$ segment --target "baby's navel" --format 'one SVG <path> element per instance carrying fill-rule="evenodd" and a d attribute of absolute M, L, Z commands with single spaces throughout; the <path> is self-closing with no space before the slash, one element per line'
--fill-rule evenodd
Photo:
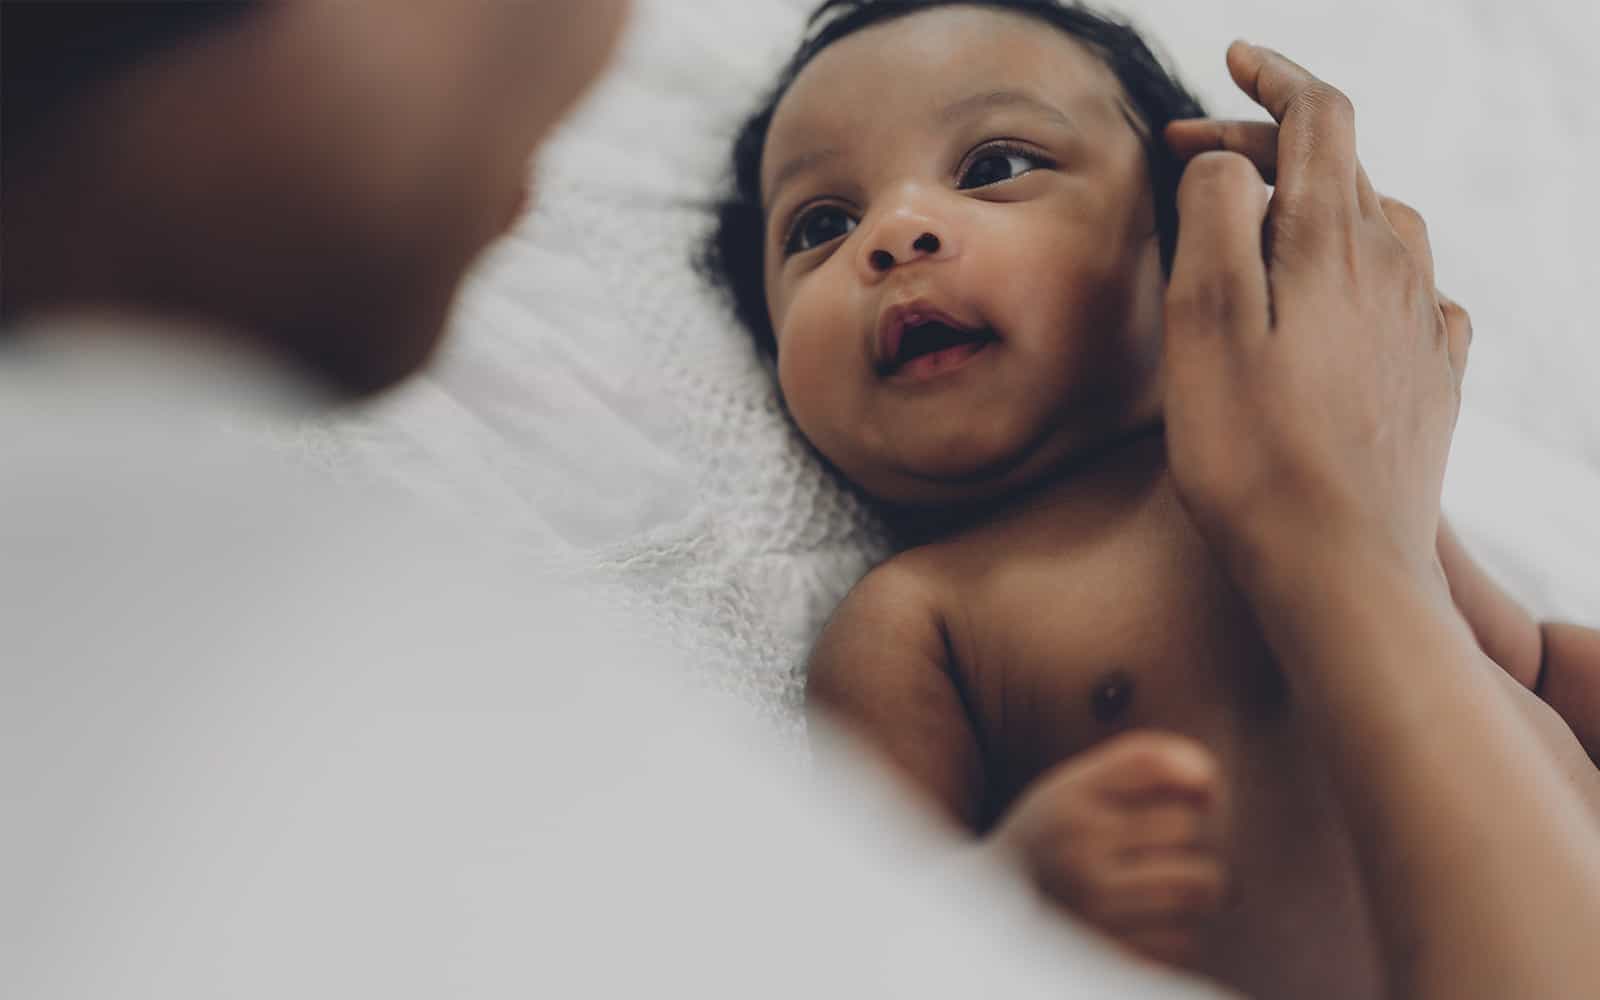
<path fill-rule="evenodd" d="M 1093 717 L 1100 723 L 1109 725 L 1122 720 L 1131 709 L 1135 694 L 1135 679 L 1128 671 L 1118 669 L 1107 673 L 1095 685 L 1091 694 L 1090 704 Z"/>

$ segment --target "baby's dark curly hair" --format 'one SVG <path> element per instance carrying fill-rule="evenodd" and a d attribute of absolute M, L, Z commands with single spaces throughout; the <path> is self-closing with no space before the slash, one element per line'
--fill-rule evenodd
<path fill-rule="evenodd" d="M 777 348 L 764 289 L 765 247 L 760 171 L 763 152 L 776 109 L 802 71 L 823 51 L 841 40 L 873 25 L 938 7 L 959 5 L 992 8 L 1034 17 L 1081 41 L 1113 71 L 1148 132 L 1146 143 L 1163 265 L 1170 270 L 1177 234 L 1176 191 L 1183 167 L 1160 139 L 1170 121 L 1203 116 L 1203 108 L 1167 68 L 1133 26 L 1080 4 L 1057 0 L 827 0 L 811 15 L 807 35 L 760 107 L 740 128 L 732 149 L 730 190 L 715 205 L 715 225 L 699 254 L 700 271 L 729 297 L 737 318 L 753 335 L 760 353 L 774 358 Z"/>

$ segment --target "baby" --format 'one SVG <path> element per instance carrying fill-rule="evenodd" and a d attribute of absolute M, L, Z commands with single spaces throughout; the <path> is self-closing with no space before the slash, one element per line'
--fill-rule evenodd
<path fill-rule="evenodd" d="M 1160 362 L 1165 288 L 1176 240 L 1179 161 L 1161 138 L 1168 123 L 1203 112 L 1129 27 L 1053 0 L 831 0 L 766 106 L 737 138 L 734 191 L 722 204 L 708 259 L 776 370 L 792 419 L 817 451 L 881 507 L 909 545 L 854 588 L 821 637 L 810 664 L 810 698 L 855 725 L 955 822 L 1017 854 L 1045 894 L 1139 953 L 1199 972 L 1256 997 L 1378 997 L 1382 984 L 1373 917 L 1356 868 L 1346 821 L 1287 684 L 1251 617 L 1181 506 L 1166 471 Z M 1600 775 L 1583 753 L 1600 754 L 1600 632 L 1537 624 L 1482 574 L 1446 530 L 1439 555 L 1459 605 L 1519 703 L 1600 817 Z"/>

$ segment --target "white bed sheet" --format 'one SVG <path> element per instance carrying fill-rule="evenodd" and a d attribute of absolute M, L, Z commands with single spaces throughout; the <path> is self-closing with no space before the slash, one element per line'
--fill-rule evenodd
<path fill-rule="evenodd" d="M 434 372 L 377 406 L 308 432 L 304 445 L 329 465 L 377 473 L 496 529 L 534 554 L 608 565 L 701 668 L 706 681 L 757 708 L 791 737 L 799 733 L 800 669 L 808 642 L 832 605 L 882 548 L 867 512 L 827 477 L 785 424 L 768 377 L 739 329 L 689 268 L 690 248 L 707 223 L 702 207 L 720 176 L 731 131 L 792 45 L 810 0 L 642 0 L 617 70 L 548 151 L 540 168 L 538 208 L 482 269 L 466 295 L 454 337 Z M 1163 45 L 1215 113 L 1256 114 L 1228 83 L 1221 54 L 1236 35 L 1282 48 L 1349 91 L 1359 106 L 1363 156 L 1378 185 L 1419 207 L 1431 221 L 1441 283 L 1474 312 L 1478 338 L 1447 502 L 1469 542 L 1510 586 L 1542 612 L 1600 622 L 1600 341 L 1591 305 L 1600 281 L 1600 203 L 1592 168 L 1600 153 L 1599 73 L 1587 41 L 1600 36 L 1596 6 L 1558 1 L 1434 3 L 1368 0 L 1131 0 L 1122 6 Z"/>

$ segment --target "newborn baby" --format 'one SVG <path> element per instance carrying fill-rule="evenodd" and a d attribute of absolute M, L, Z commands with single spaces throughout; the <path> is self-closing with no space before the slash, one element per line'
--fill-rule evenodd
<path fill-rule="evenodd" d="M 1177 233 L 1175 193 L 1182 166 L 1161 138 L 1167 124 L 1203 113 L 1130 28 L 1055 0 L 834 0 L 734 149 L 735 189 L 722 205 L 709 259 L 762 348 L 775 358 L 782 393 L 796 426 L 834 468 L 878 503 L 908 545 L 854 588 L 821 637 L 810 664 L 810 697 L 857 727 L 954 821 L 1019 856 L 1045 894 L 1138 952 L 1209 976 L 1255 996 L 1378 997 L 1382 983 L 1372 914 L 1354 862 L 1347 824 L 1287 683 L 1243 604 L 1186 514 L 1168 477 L 1163 431 L 1162 306 Z M 1548 738 L 1549 764 L 1569 772 L 1600 816 L 1600 778 L 1584 752 L 1600 746 L 1600 633 L 1537 624 L 1486 579 L 1446 531 L 1439 552 L 1459 605 L 1503 673 L 1504 688 Z M 1531 689 L 1545 690 L 1571 729 Z"/>

